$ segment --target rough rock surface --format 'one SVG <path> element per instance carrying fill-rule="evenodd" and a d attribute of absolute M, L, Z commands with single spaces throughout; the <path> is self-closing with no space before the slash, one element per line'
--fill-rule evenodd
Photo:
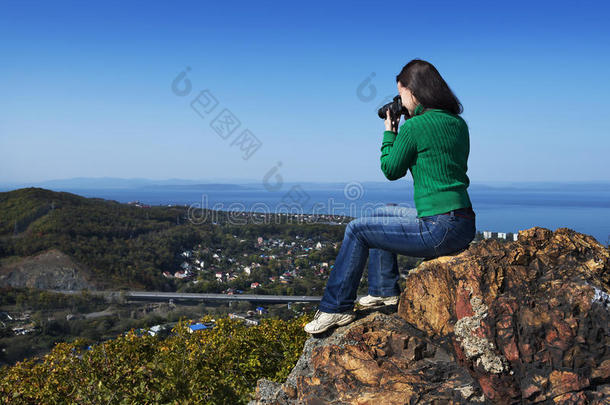
<path fill-rule="evenodd" d="M 310 338 L 306 341 L 302 356 L 285 383 L 279 384 L 265 379 L 259 380 L 257 388 L 257 400 L 250 403 L 267 404 L 405 404 L 418 402 L 425 403 L 484 403 L 483 397 L 475 382 L 465 369 L 458 366 L 453 357 L 443 346 L 447 344 L 441 341 L 432 342 L 395 314 L 395 306 L 376 310 L 361 311 L 357 320 L 349 324 Z M 394 312 L 390 315 L 382 312 Z"/>
<path fill-rule="evenodd" d="M 392 308 L 362 311 L 354 323 L 308 338 L 301 358 L 284 384 L 260 379 L 253 404 L 369 404 L 458 403 L 494 403 L 609 404 L 610 398 L 610 252 L 592 237 L 562 227 L 553 232 L 545 228 L 535 227 L 520 232 L 517 242 L 483 240 L 456 254 L 425 261 L 410 273 L 396 313 L 388 313 Z"/>
<path fill-rule="evenodd" d="M 67 255 L 56 249 L 50 249 L 50 250 L 25 258 L 13 263 L 0 266 L 0 286 L 25 287 L 44 289 L 68 290 L 95 289 L 97 284 L 91 281 L 88 269 L 84 266 L 77 263 Z"/>

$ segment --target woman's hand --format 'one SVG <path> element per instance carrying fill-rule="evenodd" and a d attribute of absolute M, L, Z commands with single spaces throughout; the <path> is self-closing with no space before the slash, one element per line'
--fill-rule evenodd
<path fill-rule="evenodd" d="M 389 110 L 390 109 L 386 110 L 386 118 L 384 122 L 385 124 L 385 129 L 386 131 L 397 132 L 399 121 L 400 123 L 400 114 L 393 123 L 391 119 Z"/>

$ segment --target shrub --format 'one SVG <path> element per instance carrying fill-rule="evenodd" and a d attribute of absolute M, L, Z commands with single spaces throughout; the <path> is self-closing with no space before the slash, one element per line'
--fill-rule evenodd
<path fill-rule="evenodd" d="M 183 404 L 245 404 L 251 399 L 258 379 L 263 377 L 279 382 L 284 380 L 297 362 L 307 336 L 301 326 L 310 320 L 311 313 L 288 321 L 272 318 L 263 318 L 258 326 L 247 326 L 237 319 L 215 318 L 215 328 L 189 333 L 187 321 L 181 319 L 172 330 L 172 335 L 164 339 L 147 335 L 138 336 L 133 329 L 125 335 L 94 346 L 88 351 L 86 340 L 79 339 L 71 343 L 59 343 L 44 357 L 31 359 L 0 369 L 0 403 L 21 404 L 58 404 L 71 403 L 88 404 L 111 403 L 140 404 L 160 403 Z M 213 317 L 206 315 L 200 321 L 209 323 Z"/>

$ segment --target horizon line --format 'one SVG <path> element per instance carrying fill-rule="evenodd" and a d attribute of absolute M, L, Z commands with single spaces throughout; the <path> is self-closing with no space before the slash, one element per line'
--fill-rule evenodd
<path fill-rule="evenodd" d="M 110 182 L 114 181 L 119 182 L 149 182 L 148 186 L 166 186 L 170 185 L 174 186 L 217 185 L 221 184 L 232 185 L 242 185 L 261 184 L 262 180 L 242 178 L 227 179 L 215 178 L 210 179 L 166 178 L 161 179 L 140 177 L 115 177 L 103 176 L 101 177 L 76 177 L 31 181 L 0 182 L 0 187 L 6 188 L 11 187 L 23 188 L 30 187 L 39 187 L 44 188 L 43 184 L 66 182 L 87 182 L 106 181 Z M 470 181 L 470 185 L 501 184 L 606 184 L 610 183 L 610 179 L 606 180 L 473 180 Z M 358 181 L 353 179 L 351 180 L 328 180 L 324 181 L 314 180 L 285 181 L 284 184 L 342 184 L 355 183 L 397 184 L 394 182 L 379 180 L 364 180 Z M 154 182 L 170 182 L 173 184 L 154 184 Z M 413 179 L 405 177 L 406 182 L 412 183 Z M 73 188 L 84 188 L 84 185 L 74 185 Z M 95 187 L 97 185 L 93 184 L 91 186 Z"/>

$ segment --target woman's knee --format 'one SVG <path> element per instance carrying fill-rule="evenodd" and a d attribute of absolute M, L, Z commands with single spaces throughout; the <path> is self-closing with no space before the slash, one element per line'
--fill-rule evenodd
<path fill-rule="evenodd" d="M 356 221 L 358 221 L 358 219 L 354 219 L 349 222 L 348 223 L 346 227 L 345 233 L 348 233 L 353 234 L 354 231 L 357 226 Z"/>
<path fill-rule="evenodd" d="M 359 233 L 362 228 L 363 220 L 362 218 L 356 218 L 348 223 L 346 227 L 345 233 L 351 235 L 351 236 L 355 236 Z"/>

